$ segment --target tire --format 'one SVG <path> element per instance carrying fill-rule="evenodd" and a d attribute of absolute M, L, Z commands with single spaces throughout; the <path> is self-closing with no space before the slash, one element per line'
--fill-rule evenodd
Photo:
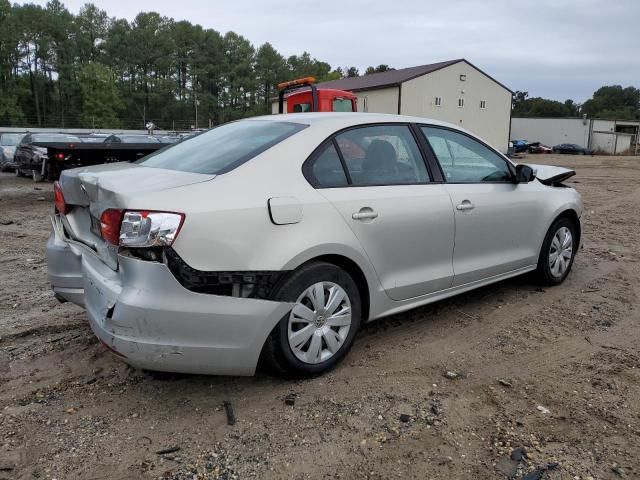
<path fill-rule="evenodd" d="M 564 281 L 571 270 L 578 246 L 578 237 L 575 223 L 570 219 L 566 217 L 559 217 L 550 227 L 545 237 L 539 257 L 538 266 L 536 272 L 538 279 L 542 284 L 550 286 L 558 285 Z M 570 235 L 570 246 L 563 245 L 562 241 L 566 241 L 564 235 L 567 231 Z M 558 250 L 558 245 L 562 246 L 560 255 L 555 255 L 555 257 L 561 257 L 554 261 L 554 255 Z M 570 247 L 570 252 L 566 249 Z"/>
<path fill-rule="evenodd" d="M 296 271 L 278 287 L 272 296 L 273 300 L 297 303 L 295 308 L 281 319 L 271 333 L 266 342 L 262 353 L 263 360 L 279 375 L 289 378 L 296 378 L 314 376 L 331 370 L 344 358 L 351 348 L 361 323 L 362 309 L 358 287 L 350 275 L 335 265 L 323 262 L 312 262 Z M 320 283 L 323 295 L 321 299 L 323 306 L 329 306 L 328 313 L 315 307 L 312 297 L 319 298 L 312 294 Z M 347 326 L 346 309 L 350 309 L 350 322 Z M 333 294 L 339 294 L 334 297 L 335 302 L 331 302 Z M 344 294 L 344 298 L 340 300 L 340 294 Z M 296 332 L 304 332 L 295 336 Z M 298 347 L 293 346 L 298 341 Z"/>

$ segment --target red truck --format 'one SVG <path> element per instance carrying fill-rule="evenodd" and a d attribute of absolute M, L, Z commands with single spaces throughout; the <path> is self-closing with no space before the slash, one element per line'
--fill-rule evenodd
<path fill-rule="evenodd" d="M 304 78 L 283 82 L 277 85 L 279 92 L 279 106 L 278 113 L 284 113 L 284 102 L 286 99 L 287 107 L 287 113 L 318 112 L 357 112 L 357 98 L 353 93 L 341 90 L 317 88 L 315 84 L 317 80 L 313 77 L 304 77 Z"/>

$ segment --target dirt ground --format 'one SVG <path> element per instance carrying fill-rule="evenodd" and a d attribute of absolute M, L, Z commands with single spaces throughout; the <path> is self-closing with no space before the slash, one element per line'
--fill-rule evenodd
<path fill-rule="evenodd" d="M 94 339 L 83 310 L 70 304 L 58 304 L 48 288 L 44 250 L 53 203 L 52 186 L 4 174 L 0 178 L 0 479 L 261 478 L 355 478 L 488 479 L 521 478 L 537 467 L 549 466 L 544 479 L 601 479 L 640 478 L 640 333 L 638 299 L 640 292 L 640 157 L 575 157 L 546 155 L 531 156 L 522 162 L 564 165 L 578 170 L 571 184 L 583 194 L 586 207 L 585 247 L 578 255 L 572 272 L 563 286 L 541 289 L 524 276 L 374 323 L 360 332 L 353 350 L 338 369 L 325 376 L 305 381 L 285 381 L 262 372 L 251 378 L 154 374 L 130 368 L 115 358 Z M 231 400 L 238 422 L 228 426 L 223 403 Z M 528 458 L 513 461 L 509 458 L 516 447 L 525 447 Z M 289 393 L 297 394 L 294 406 L 284 403 Z"/>

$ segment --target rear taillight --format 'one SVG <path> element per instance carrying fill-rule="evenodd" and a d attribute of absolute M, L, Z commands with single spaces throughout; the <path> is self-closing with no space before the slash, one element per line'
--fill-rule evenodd
<path fill-rule="evenodd" d="M 123 211 L 118 209 L 107 209 L 102 214 L 100 218 L 100 227 L 102 238 L 113 245 L 118 245 L 119 239 L 120 227 L 123 215 Z"/>
<path fill-rule="evenodd" d="M 122 220 L 119 239 L 119 245 L 129 247 L 141 247 L 170 246 L 176 238 L 184 219 L 184 214 L 165 212 L 143 211 L 126 211 Z"/>
<path fill-rule="evenodd" d="M 133 211 L 129 210 L 125 211 L 114 209 L 109 209 L 104 211 L 101 217 L 101 229 L 102 237 L 108 242 L 118 246 L 140 248 L 147 247 L 170 246 L 177 236 L 184 220 L 184 215 L 179 213 L 150 211 L 143 210 Z"/>
<path fill-rule="evenodd" d="M 54 196 L 55 212 L 63 215 L 69 212 L 69 208 L 66 204 L 63 193 L 58 181 L 54 182 Z"/>

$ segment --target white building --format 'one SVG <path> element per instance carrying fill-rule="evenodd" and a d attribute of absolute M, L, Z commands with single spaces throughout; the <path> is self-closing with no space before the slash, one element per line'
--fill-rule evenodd
<path fill-rule="evenodd" d="M 332 88 L 353 92 L 358 98 L 358 111 L 410 115 L 446 121 L 464 128 L 474 133 L 501 151 L 506 152 L 508 146 L 512 96 L 511 90 L 464 59 L 458 59 L 438 63 L 319 83 L 317 88 Z M 274 102 L 272 112 L 277 113 L 277 102 Z"/>
<path fill-rule="evenodd" d="M 612 154 L 622 153 L 631 149 L 635 150 L 640 138 L 640 121 L 606 120 L 582 118 L 527 118 L 513 117 L 511 123 L 511 140 L 523 139 L 532 142 L 540 142 L 549 146 L 565 143 L 577 144 L 583 147 Z"/>

